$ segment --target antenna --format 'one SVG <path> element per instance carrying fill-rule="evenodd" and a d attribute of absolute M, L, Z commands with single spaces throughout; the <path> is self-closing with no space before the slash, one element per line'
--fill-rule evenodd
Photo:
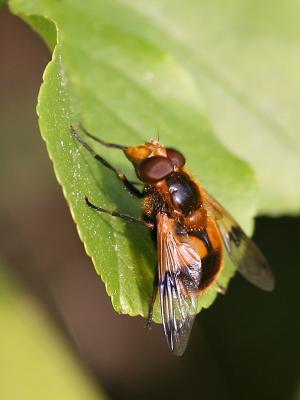
<path fill-rule="evenodd" d="M 160 139 L 160 134 L 158 126 L 157 128 L 157 140 L 159 143 Z"/>

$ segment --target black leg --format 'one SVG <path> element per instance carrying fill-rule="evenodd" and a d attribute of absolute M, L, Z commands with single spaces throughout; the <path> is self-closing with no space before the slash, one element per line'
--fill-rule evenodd
<path fill-rule="evenodd" d="M 151 327 L 153 316 L 153 310 L 154 306 L 158 291 L 158 278 L 157 267 L 156 269 L 156 273 L 154 281 L 152 294 L 150 303 L 149 308 L 147 320 L 145 326 L 145 328 L 151 329 Z"/>
<path fill-rule="evenodd" d="M 152 229 L 154 228 L 154 224 L 145 221 L 141 219 L 136 218 L 127 214 L 116 211 L 112 211 L 104 209 L 93 204 L 89 201 L 87 197 L 85 197 L 86 204 L 91 208 L 99 212 L 107 213 L 108 214 L 112 216 L 118 217 L 128 221 L 137 223 L 146 227 Z"/>
<path fill-rule="evenodd" d="M 103 165 L 113 171 L 116 175 L 121 181 L 127 190 L 133 195 L 142 199 L 145 195 L 141 192 L 129 181 L 128 180 L 123 172 L 119 171 L 114 167 L 107 161 L 95 152 L 81 137 L 76 129 L 71 125 L 71 131 L 76 140 L 80 142 L 83 147 L 98 161 Z M 110 146 L 108 147 L 113 147 L 113 145 L 111 144 L 105 144 Z M 114 145 L 114 147 L 116 146 L 120 146 L 118 145 Z M 122 148 L 124 147 L 120 147 L 118 148 Z"/>
<path fill-rule="evenodd" d="M 120 149 L 122 150 L 126 150 L 127 148 L 127 146 L 125 146 L 118 144 L 106 142 L 99 138 L 95 136 L 88 131 L 86 129 L 82 124 L 79 124 L 80 129 L 88 136 L 90 137 L 101 144 L 107 147 Z"/>

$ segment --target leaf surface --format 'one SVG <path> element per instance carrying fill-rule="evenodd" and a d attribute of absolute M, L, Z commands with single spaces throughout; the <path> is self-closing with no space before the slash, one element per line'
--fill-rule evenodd
<path fill-rule="evenodd" d="M 179 148 L 186 156 L 190 170 L 215 197 L 238 219 L 245 229 L 251 231 L 255 209 L 255 186 L 253 173 L 247 165 L 228 151 L 216 137 L 204 112 L 196 78 L 184 64 L 178 61 L 172 52 L 140 34 L 138 27 L 154 32 L 157 27 L 128 6 L 115 1 L 92 1 L 83 3 L 78 0 L 58 2 L 48 0 L 32 1 L 12 0 L 10 4 L 13 11 L 24 17 L 44 38 L 51 46 L 54 31 L 49 28 L 52 20 L 57 32 L 58 43 L 55 49 L 52 62 L 47 67 L 39 98 L 38 111 L 42 135 L 46 142 L 49 154 L 53 162 L 56 175 L 62 187 L 86 250 L 93 260 L 95 267 L 105 284 L 116 311 L 133 315 L 147 315 L 155 271 L 155 251 L 149 234 L 144 227 L 124 222 L 106 215 L 100 215 L 87 207 L 83 201 L 85 194 L 95 204 L 108 209 L 116 209 L 137 216 L 141 214 L 140 203 L 125 191 L 112 173 L 94 160 L 70 135 L 70 125 L 82 122 L 88 130 L 105 140 L 130 145 L 142 143 L 156 136 L 158 128 L 162 143 Z M 122 153 L 114 149 L 108 150 L 93 142 L 94 149 L 127 174 L 130 179 L 136 179 L 131 168 Z M 201 306 L 208 307 L 217 296 L 213 287 L 201 300 Z M 226 286 L 234 270 L 228 261 L 221 279 L 222 286 Z M 46 27 L 42 24 L 41 17 L 47 18 Z M 155 319 L 160 319 L 158 310 Z"/>

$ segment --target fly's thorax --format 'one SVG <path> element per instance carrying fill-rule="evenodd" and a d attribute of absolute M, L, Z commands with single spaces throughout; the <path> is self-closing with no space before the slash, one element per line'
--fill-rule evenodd
<path fill-rule="evenodd" d="M 144 202 L 144 213 L 147 215 L 154 215 L 160 212 L 166 213 L 175 220 L 180 221 L 185 225 L 188 231 L 196 230 L 206 226 L 207 213 L 201 202 L 201 194 L 197 185 L 187 173 L 182 171 L 180 172 L 175 172 L 164 179 L 151 184 L 145 185 L 144 191 L 146 195 Z"/>
<path fill-rule="evenodd" d="M 166 184 L 162 181 L 159 185 L 146 185 L 144 189 L 145 196 L 143 203 L 143 212 L 146 216 L 154 221 L 156 220 L 156 216 L 160 211 L 169 215 L 173 213 L 170 210 L 168 197 L 167 188 Z"/>
<path fill-rule="evenodd" d="M 181 171 L 179 172 L 175 172 L 167 177 L 165 179 L 168 190 L 172 204 L 175 210 L 187 215 L 201 207 L 201 197 L 200 192 L 198 187 L 186 172 Z"/>

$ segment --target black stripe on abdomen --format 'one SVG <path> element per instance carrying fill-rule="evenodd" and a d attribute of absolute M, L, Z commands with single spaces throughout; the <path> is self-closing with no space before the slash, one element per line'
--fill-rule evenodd
<path fill-rule="evenodd" d="M 214 248 L 211 243 L 210 239 L 205 229 L 203 229 L 193 233 L 193 235 L 197 237 L 202 241 L 205 246 L 207 250 L 207 255 L 201 259 L 202 265 L 202 275 L 201 280 L 199 284 L 199 290 L 203 290 L 209 286 L 215 279 L 215 277 L 218 273 L 221 267 L 222 259 L 222 248 Z"/>

